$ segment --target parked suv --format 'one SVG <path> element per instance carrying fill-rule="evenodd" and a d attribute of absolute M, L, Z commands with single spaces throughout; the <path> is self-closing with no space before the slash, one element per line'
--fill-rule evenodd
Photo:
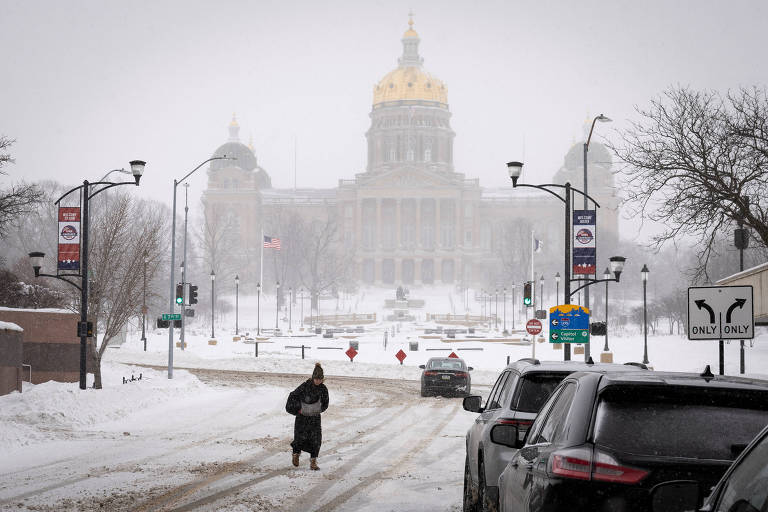
<path fill-rule="evenodd" d="M 492 388 L 484 407 L 481 407 L 482 396 L 471 396 L 464 398 L 464 410 L 480 413 L 466 435 L 466 448 L 463 508 L 464 512 L 498 510 L 498 477 L 517 450 L 511 447 L 491 442 L 490 431 L 496 425 L 512 425 L 516 427 L 521 440 L 532 423 L 541 407 L 553 391 L 565 377 L 574 372 L 585 371 L 639 371 L 636 366 L 616 364 L 595 364 L 575 361 L 552 362 L 526 358 L 510 364 L 501 374 Z"/>
<path fill-rule="evenodd" d="M 639 512 L 652 509 L 652 490 L 659 484 L 670 481 L 692 480 L 700 483 L 702 489 L 709 489 L 717 483 L 732 462 L 768 422 L 768 381 L 725 376 L 713 376 L 708 367 L 703 374 L 650 372 L 616 373 L 578 372 L 565 378 L 544 405 L 521 444 L 517 425 L 495 425 L 491 433 L 491 440 L 519 448 L 499 478 L 500 507 L 503 512 L 570 512 L 591 511 Z"/>

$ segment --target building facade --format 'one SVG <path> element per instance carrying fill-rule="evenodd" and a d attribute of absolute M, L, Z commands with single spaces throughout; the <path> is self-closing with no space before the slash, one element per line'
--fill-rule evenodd
<path fill-rule="evenodd" d="M 367 284 L 430 285 L 440 283 L 479 286 L 508 279 L 502 269 L 516 265 L 521 276 L 525 275 L 524 263 L 528 261 L 531 229 L 550 249 L 553 261 L 562 261 L 563 236 L 561 203 L 546 193 L 530 189 L 482 188 L 477 178 L 469 178 L 455 170 L 453 156 L 454 136 L 445 84 L 425 70 L 419 51 L 419 38 L 411 20 L 402 38 L 403 52 L 395 68 L 374 85 L 370 127 L 367 132 L 367 169 L 349 179 L 340 179 L 337 189 L 274 189 L 266 171 L 259 166 L 252 147 L 240 143 L 236 119 L 230 125 L 230 140 L 216 150 L 215 156 L 237 156 L 237 161 L 212 161 L 205 195 L 206 217 L 223 216 L 232 238 L 237 240 L 250 265 L 257 261 L 262 228 L 269 234 L 275 211 L 288 211 L 306 217 L 333 215 L 338 225 L 338 242 L 353 254 L 355 280 Z M 604 237 L 617 238 L 618 213 L 609 154 L 600 144 L 590 144 L 590 194 L 602 204 L 598 220 Z M 575 144 L 554 177 L 560 184 L 569 181 L 579 188 L 582 182 L 581 144 Z"/>

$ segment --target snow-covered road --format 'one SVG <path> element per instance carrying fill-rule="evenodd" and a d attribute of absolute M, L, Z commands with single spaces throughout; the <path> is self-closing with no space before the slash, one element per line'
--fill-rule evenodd
<path fill-rule="evenodd" d="M 331 405 L 323 418 L 323 444 L 318 461 L 322 471 L 310 472 L 306 453 L 297 469 L 289 463 L 293 418 L 283 411 L 286 394 L 305 377 L 212 370 L 191 370 L 188 396 L 152 403 L 125 418 L 99 423 L 92 429 L 79 428 L 50 433 L 51 439 L 17 451 L 0 464 L 0 509 L 48 511 L 77 510 L 177 510 L 383 511 L 460 510 L 465 433 L 475 416 L 462 410 L 460 398 L 420 398 L 418 382 L 354 377 L 328 377 Z M 161 379 L 160 371 L 146 370 L 150 377 Z M 143 386 L 143 381 L 126 385 Z"/>

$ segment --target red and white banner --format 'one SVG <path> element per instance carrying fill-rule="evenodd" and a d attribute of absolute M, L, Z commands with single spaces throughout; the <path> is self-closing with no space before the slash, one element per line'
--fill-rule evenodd
<path fill-rule="evenodd" d="M 80 207 L 59 207 L 58 220 L 58 261 L 57 270 L 80 271 L 80 237 L 81 215 Z"/>

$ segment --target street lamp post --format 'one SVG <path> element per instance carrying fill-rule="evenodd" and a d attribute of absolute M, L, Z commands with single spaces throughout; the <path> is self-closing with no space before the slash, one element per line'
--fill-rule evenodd
<path fill-rule="evenodd" d="M 304 316 L 303 309 L 304 299 L 305 297 L 303 287 L 301 287 L 299 292 L 299 296 L 301 304 L 300 307 L 300 323 L 301 329 L 303 332 L 304 324 Z"/>
<path fill-rule="evenodd" d="M 610 278 L 610 273 L 607 267 L 604 272 L 603 277 L 605 281 L 605 339 L 604 352 L 609 352 L 608 337 L 608 281 Z"/>
<path fill-rule="evenodd" d="M 292 287 L 289 287 L 289 326 L 288 333 L 292 332 L 292 311 L 293 295 L 293 291 Z"/>
<path fill-rule="evenodd" d="M 177 186 L 185 181 L 188 177 L 199 169 L 205 164 L 214 160 L 235 160 L 236 158 L 224 156 L 218 157 L 213 157 L 205 160 L 179 180 L 174 179 L 173 186 L 172 228 L 171 239 L 170 280 L 169 314 L 175 313 L 175 280 L 174 276 L 175 268 L 175 244 L 176 214 L 176 198 Z M 173 379 L 173 322 L 171 322 L 169 328 L 169 344 L 168 367 L 168 378 Z"/>
<path fill-rule="evenodd" d="M 516 285 L 512 284 L 511 286 L 512 290 L 512 329 L 514 332 L 515 328 L 515 311 L 517 307 L 515 296 Z"/>
<path fill-rule="evenodd" d="M 556 293 L 555 302 L 557 306 L 557 304 L 559 300 L 559 285 L 561 280 L 562 279 L 558 271 L 555 275 L 556 287 Z"/>
<path fill-rule="evenodd" d="M 275 330 L 277 331 L 279 328 L 278 322 L 279 320 L 279 293 L 280 285 L 279 280 L 276 284 L 276 319 Z"/>
<path fill-rule="evenodd" d="M 143 349 L 145 352 L 147 348 L 146 337 L 146 315 L 147 311 L 146 300 L 146 268 L 148 261 L 146 250 L 144 253 L 143 278 L 143 292 L 142 315 L 142 333 Z"/>
<path fill-rule="evenodd" d="M 182 351 L 185 349 L 185 337 L 186 301 L 189 297 L 185 297 L 186 293 L 186 281 L 185 262 L 183 258 L 180 267 L 180 271 L 182 290 L 182 301 L 180 305 L 181 307 L 181 319 L 180 342 L 180 347 Z M 184 250 L 184 258 L 186 255 L 186 250 Z M 186 232 L 186 226 L 185 229 Z"/>
<path fill-rule="evenodd" d="M 540 300 L 539 309 L 544 309 L 544 278 L 543 273 L 540 277 Z"/>
<path fill-rule="evenodd" d="M 78 289 L 81 293 L 81 317 L 78 329 L 80 337 L 80 366 L 79 385 L 80 389 L 86 389 L 86 379 L 88 304 L 88 276 L 89 206 L 89 201 L 97 194 L 115 186 L 126 185 L 138 185 L 143 174 L 146 162 L 139 160 L 130 161 L 131 171 L 135 182 L 115 182 L 99 181 L 94 183 L 84 180 L 83 185 L 73 188 L 60 197 L 54 204 L 58 205 L 66 197 L 73 192 L 82 190 L 81 209 L 81 262 L 79 274 L 67 274 L 57 275 L 41 274 L 40 269 L 42 265 L 42 260 L 45 254 L 41 252 L 33 252 L 29 255 L 36 277 L 52 277 L 66 282 Z M 81 285 L 67 279 L 66 276 L 81 277 Z M 91 192 L 91 188 L 104 184 L 102 188 Z"/>
<path fill-rule="evenodd" d="M 211 336 L 212 340 L 215 337 L 214 332 L 214 312 L 215 296 L 214 292 L 215 276 L 213 269 L 212 269 L 210 274 L 211 284 Z"/>
<path fill-rule="evenodd" d="M 503 302 L 503 331 L 505 335 L 507 334 L 506 317 L 506 292 L 507 290 L 505 286 L 502 291 L 503 299 L 502 304 Z"/>
<path fill-rule="evenodd" d="M 593 119 L 588 137 L 583 146 L 583 192 L 584 190 L 583 206 L 584 210 L 588 210 L 588 204 L 587 200 L 588 190 L 587 167 L 588 151 L 589 145 L 596 121 L 605 122 L 609 122 L 612 120 L 602 114 L 600 114 Z M 587 287 L 584 291 L 585 306 L 588 310 L 590 307 L 590 299 L 589 288 Z M 590 354 L 590 344 L 585 344 L 585 360 L 589 358 Z"/>
<path fill-rule="evenodd" d="M 240 334 L 239 333 L 239 276 L 237 275 L 235 276 L 236 294 L 236 335 Z"/>
<path fill-rule="evenodd" d="M 647 302 L 646 298 L 647 282 L 648 278 L 649 270 L 645 264 L 641 270 L 641 274 L 643 285 L 643 321 L 644 343 L 644 352 L 643 361 L 644 365 L 649 363 L 648 357 L 647 346 Z"/>
<path fill-rule="evenodd" d="M 497 332 L 498 330 L 498 297 L 499 293 L 498 292 L 498 288 L 496 288 L 495 291 L 495 299 L 494 324 L 494 328 Z"/>
<path fill-rule="evenodd" d="M 260 306 L 261 286 L 261 282 L 257 283 L 257 336 L 260 335 Z"/>

